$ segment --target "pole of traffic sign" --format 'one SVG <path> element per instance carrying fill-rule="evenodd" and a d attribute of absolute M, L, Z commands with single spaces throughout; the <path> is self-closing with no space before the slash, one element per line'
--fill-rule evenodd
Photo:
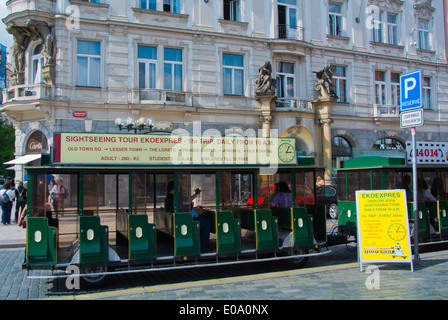
<path fill-rule="evenodd" d="M 414 126 L 411 131 L 412 131 L 412 165 L 413 177 L 412 182 L 413 180 L 413 207 L 414 229 L 414 259 L 416 265 L 419 259 L 418 240 L 418 207 L 417 184 L 417 159 L 416 152 L 417 154 L 416 145 L 416 129 Z"/>

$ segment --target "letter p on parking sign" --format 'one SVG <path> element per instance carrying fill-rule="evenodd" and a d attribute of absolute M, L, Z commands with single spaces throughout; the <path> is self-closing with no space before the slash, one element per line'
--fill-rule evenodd
<path fill-rule="evenodd" d="M 423 108 L 422 91 L 422 74 L 421 70 L 420 70 L 409 73 L 400 76 L 400 111 L 404 112 Z"/>

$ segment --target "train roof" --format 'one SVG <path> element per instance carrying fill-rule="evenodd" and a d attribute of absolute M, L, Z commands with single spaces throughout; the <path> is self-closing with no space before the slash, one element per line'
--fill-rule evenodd
<path fill-rule="evenodd" d="M 372 156 L 366 156 L 364 157 L 360 157 L 354 158 L 344 161 L 344 168 L 337 169 L 338 171 L 343 170 L 366 169 L 383 168 L 412 169 L 412 166 L 406 164 L 406 160 L 404 158 L 396 157 Z M 419 165 L 419 168 L 448 168 L 448 166 L 440 164 L 426 164 L 422 165 Z"/>

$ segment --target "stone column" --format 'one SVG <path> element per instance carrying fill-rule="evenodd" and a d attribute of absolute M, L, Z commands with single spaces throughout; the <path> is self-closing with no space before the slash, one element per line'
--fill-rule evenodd
<path fill-rule="evenodd" d="M 318 118 L 319 123 L 322 127 L 322 151 L 323 165 L 325 168 L 325 183 L 331 186 L 332 182 L 332 145 L 331 124 L 334 122 L 331 118 L 331 106 L 335 100 L 329 99 L 323 100 L 318 100 L 314 102 L 316 109 L 316 114 Z"/>
<path fill-rule="evenodd" d="M 256 100 L 260 103 L 261 107 L 261 113 L 260 120 L 262 127 L 262 136 L 265 137 L 270 137 L 270 132 L 273 119 L 271 112 L 273 103 L 275 103 L 275 93 L 271 94 L 268 94 L 264 93 L 266 94 L 256 94 Z"/>

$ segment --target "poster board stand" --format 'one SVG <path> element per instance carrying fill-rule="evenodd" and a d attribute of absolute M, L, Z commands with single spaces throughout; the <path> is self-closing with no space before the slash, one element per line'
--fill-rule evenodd
<path fill-rule="evenodd" d="M 410 263 L 411 271 L 413 271 L 412 255 L 405 190 L 380 190 L 378 191 L 356 191 L 357 221 L 358 245 L 358 257 L 361 273 L 363 262 L 376 263 Z"/>

